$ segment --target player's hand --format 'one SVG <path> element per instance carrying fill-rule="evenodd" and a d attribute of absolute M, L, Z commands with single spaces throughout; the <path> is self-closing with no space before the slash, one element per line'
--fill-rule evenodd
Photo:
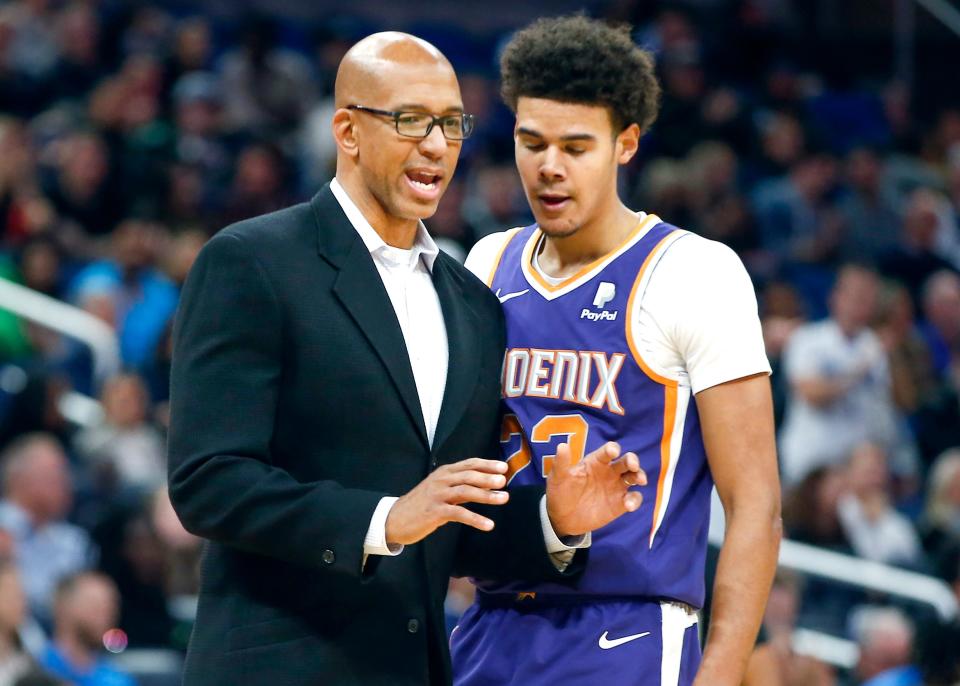
<path fill-rule="evenodd" d="M 388 515 L 385 530 L 387 543 L 407 545 L 418 542 L 447 522 L 459 522 L 483 531 L 490 531 L 495 527 L 493 521 L 462 506 L 463 503 L 473 503 L 499 505 L 506 503 L 509 497 L 507 492 L 499 490 L 506 485 L 507 463 L 500 461 L 472 458 L 455 463 L 439 467 L 410 491 L 395 502 Z"/>
<path fill-rule="evenodd" d="M 576 536 L 598 529 L 625 513 L 637 510 L 642 502 L 642 495 L 629 487 L 636 485 L 647 485 L 647 476 L 639 465 L 639 458 L 632 451 L 620 456 L 620 445 L 609 442 L 574 465 L 569 444 L 562 444 L 558 447 L 552 470 L 547 480 L 546 495 L 547 511 L 552 525 L 558 536 Z"/>

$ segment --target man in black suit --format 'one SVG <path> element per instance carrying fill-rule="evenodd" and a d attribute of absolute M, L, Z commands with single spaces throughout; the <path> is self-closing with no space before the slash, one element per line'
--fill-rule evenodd
<path fill-rule="evenodd" d="M 312 201 L 228 227 L 205 245 L 185 285 L 174 333 L 169 470 L 171 499 L 186 528 L 210 540 L 203 563 L 201 592 L 184 682 L 203 686 L 343 684 L 448 684 L 451 676 L 441 613 L 449 575 L 572 581 L 582 567 L 584 553 L 572 553 L 578 537 L 639 506 L 639 496 L 626 488 L 644 480 L 635 456 L 609 443 L 574 466 L 560 456 L 545 491 L 504 488 L 506 466 L 497 457 L 499 381 L 504 344 L 503 319 L 496 297 L 458 264 L 438 251 L 419 220 L 433 214 L 471 127 L 451 66 L 433 46 L 401 33 L 369 36 L 351 49 L 338 70 L 333 131 L 338 147 L 337 175 Z"/>

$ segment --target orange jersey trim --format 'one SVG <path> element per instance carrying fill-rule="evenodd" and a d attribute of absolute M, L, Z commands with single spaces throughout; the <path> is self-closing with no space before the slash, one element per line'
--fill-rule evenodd
<path fill-rule="evenodd" d="M 584 267 L 555 285 L 550 283 L 534 268 L 532 263 L 533 251 L 543 235 L 542 231 L 538 228 L 534 231 L 523 252 L 523 265 L 527 267 L 526 271 L 542 288 L 551 293 L 556 292 L 570 285 L 615 256 L 628 244 L 635 239 L 640 232 L 661 221 L 656 215 L 649 214 L 639 221 L 624 240 L 613 250 Z"/>
<path fill-rule="evenodd" d="M 660 446 L 661 464 L 656 493 L 656 497 L 653 512 L 649 544 L 652 548 L 654 538 L 658 530 L 658 522 L 663 504 L 663 492 L 667 474 L 669 470 L 673 434 L 676 423 L 677 401 L 678 388 L 676 384 L 664 386 L 665 398 L 664 427 Z"/>
<path fill-rule="evenodd" d="M 665 402 L 663 433 L 660 444 L 660 456 L 661 462 L 652 517 L 649 543 L 651 547 L 658 528 L 658 522 L 664 504 L 663 499 L 664 486 L 670 466 L 673 433 L 676 423 L 678 388 L 678 382 L 658 374 L 646 363 L 635 344 L 633 333 L 633 308 L 640 284 L 650 265 L 653 258 L 669 240 L 677 234 L 678 230 L 670 233 L 658 242 L 645 259 L 637 275 L 628 300 L 626 318 L 626 336 L 629 348 L 637 364 L 648 377 L 664 386 Z"/>

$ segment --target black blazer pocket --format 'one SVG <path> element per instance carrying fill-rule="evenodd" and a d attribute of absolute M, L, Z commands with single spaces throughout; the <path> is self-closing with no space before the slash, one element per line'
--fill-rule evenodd
<path fill-rule="evenodd" d="M 252 648 L 263 647 L 279 644 L 313 635 L 313 631 L 304 621 L 294 617 L 284 617 L 277 619 L 262 621 L 253 624 L 243 625 L 230 629 L 227 634 L 227 652 L 234 652 Z"/>

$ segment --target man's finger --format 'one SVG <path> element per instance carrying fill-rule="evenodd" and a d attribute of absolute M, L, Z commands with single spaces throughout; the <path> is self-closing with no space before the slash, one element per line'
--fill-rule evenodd
<path fill-rule="evenodd" d="M 482 516 L 464 507 L 456 505 L 451 505 L 444 510 L 443 514 L 445 522 L 458 522 L 482 531 L 491 531 L 494 527 L 494 522 L 488 518 Z"/>
<path fill-rule="evenodd" d="M 490 460 L 479 458 L 469 458 L 458 462 L 446 465 L 442 468 L 449 472 L 456 472 L 468 470 L 484 472 L 494 474 L 506 474 L 508 467 L 506 462 L 499 460 Z"/>
<path fill-rule="evenodd" d="M 509 498 L 508 492 L 504 491 L 491 490 L 463 484 L 448 488 L 444 499 L 447 503 L 454 504 L 459 504 L 468 502 L 482 504 L 498 505 L 506 503 Z"/>
<path fill-rule="evenodd" d="M 627 512 L 633 512 L 639 509 L 639 508 L 642 503 L 642 494 L 636 491 L 630 491 L 625 494 L 623 501 L 624 506 Z"/>
<path fill-rule="evenodd" d="M 506 486 L 506 477 L 502 474 L 492 474 L 485 472 L 473 470 L 465 470 L 446 474 L 442 476 L 442 482 L 450 486 L 457 486 L 463 484 L 486 489 L 499 489 Z"/>

